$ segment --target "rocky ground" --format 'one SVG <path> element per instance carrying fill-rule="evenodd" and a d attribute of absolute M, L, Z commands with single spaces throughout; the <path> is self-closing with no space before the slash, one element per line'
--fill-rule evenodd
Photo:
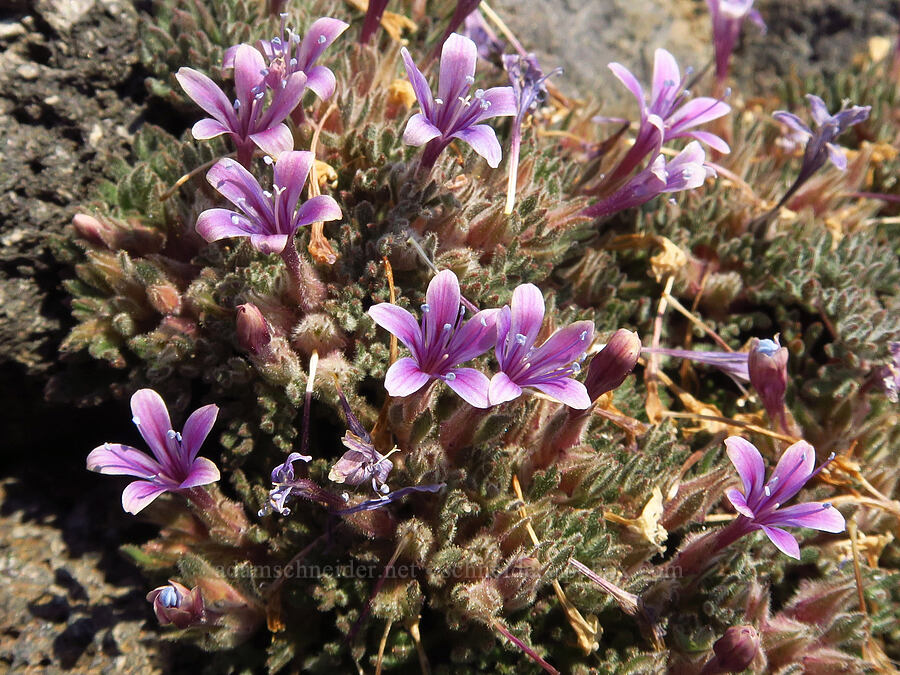
<path fill-rule="evenodd" d="M 110 155 L 126 155 L 130 137 L 146 117 L 144 75 L 136 54 L 140 10 L 149 8 L 126 0 L 6 0 L 0 7 L 0 383 L 0 418 L 5 438 L 0 467 L 0 598 L 0 669 L 18 673 L 147 673 L 189 670 L 200 654 L 161 641 L 144 595 L 149 585 L 116 553 L 119 543 L 144 540 L 147 533 L 119 509 L 120 483 L 99 480 L 83 471 L 84 455 L 103 438 L 130 437 L 121 406 L 77 408 L 44 401 L 46 382 L 62 368 L 55 355 L 70 322 L 61 280 L 71 273 L 54 265 L 49 244 L 106 175 Z M 681 59 L 701 66 L 710 56 L 708 21 L 702 0 L 550 0 L 539 4 L 500 0 L 493 3 L 526 45 L 539 46 L 546 65 L 565 65 L 564 87 L 594 92 L 601 98 L 621 98 L 604 94 L 614 83 L 604 64 L 618 59 L 639 70 L 656 44 L 666 45 Z M 873 35 L 896 36 L 897 3 L 893 0 L 815 0 L 799 3 L 758 0 L 770 32 L 763 38 L 751 30 L 736 68 L 739 78 L 765 84 L 791 71 L 836 70 Z"/>

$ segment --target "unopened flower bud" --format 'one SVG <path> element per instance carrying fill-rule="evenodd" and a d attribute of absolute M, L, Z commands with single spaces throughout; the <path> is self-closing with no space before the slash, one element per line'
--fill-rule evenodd
<path fill-rule="evenodd" d="M 760 397 L 768 415 L 773 420 L 777 421 L 784 428 L 788 427 L 784 409 L 784 398 L 788 380 L 787 372 L 788 350 L 780 345 L 779 339 L 776 335 L 774 340 L 752 338 L 748 360 L 749 375 L 751 384 Z"/>
<path fill-rule="evenodd" d="M 541 578 L 542 568 L 540 561 L 534 557 L 527 556 L 517 559 L 495 579 L 495 584 L 503 599 L 505 611 L 515 611 L 530 605 L 534 599 L 538 584 Z"/>
<path fill-rule="evenodd" d="M 612 335 L 604 348 L 594 356 L 589 365 L 585 385 L 592 402 L 600 396 L 619 387 L 637 363 L 641 348 L 641 341 L 637 333 L 623 329 L 619 329 Z"/>
<path fill-rule="evenodd" d="M 268 348 L 271 338 L 270 328 L 266 320 L 257 306 L 251 303 L 247 303 L 238 306 L 236 320 L 238 341 L 242 348 L 254 355 L 259 355 Z"/>
<path fill-rule="evenodd" d="M 148 300 L 153 308 L 162 315 L 166 316 L 179 314 L 181 309 L 182 303 L 180 292 L 173 284 L 166 282 L 154 284 L 147 287 L 146 292 Z"/>
<path fill-rule="evenodd" d="M 205 621 L 205 609 L 199 586 L 191 590 L 177 582 L 170 580 L 168 585 L 159 587 L 153 590 L 146 596 L 147 600 L 153 604 L 154 611 L 161 625 L 174 624 L 177 628 L 182 629 L 201 624 Z"/>
<path fill-rule="evenodd" d="M 701 671 L 701 675 L 712 675 L 724 673 L 738 673 L 747 669 L 756 657 L 760 649 L 760 638 L 757 632 L 752 626 L 746 625 L 730 627 L 725 633 L 713 646 L 714 655 Z"/>
<path fill-rule="evenodd" d="M 108 228 L 96 218 L 88 214 L 79 213 L 74 216 L 72 220 L 73 225 L 79 236 L 96 244 L 105 245 L 105 238 Z"/>

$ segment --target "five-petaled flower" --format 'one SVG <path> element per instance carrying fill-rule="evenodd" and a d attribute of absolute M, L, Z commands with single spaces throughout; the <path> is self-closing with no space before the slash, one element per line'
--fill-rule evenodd
<path fill-rule="evenodd" d="M 592 342 L 594 326 L 591 321 L 579 321 L 557 331 L 539 347 L 534 347 L 544 319 L 545 305 L 541 291 L 532 284 L 523 284 L 514 290 L 510 306 L 503 306 L 497 320 L 496 354 L 500 369 L 490 380 L 489 401 L 494 405 L 515 399 L 522 394 L 522 387 L 534 388 L 572 408 L 585 409 L 591 405 L 591 400 L 584 385 L 573 378 L 581 369 L 579 362 Z"/>
<path fill-rule="evenodd" d="M 315 159 L 313 153 L 306 151 L 283 152 L 274 163 L 274 178 L 272 192 L 263 190 L 253 175 L 237 162 L 229 158 L 220 159 L 208 172 L 207 179 L 212 186 L 238 208 L 238 212 L 220 208 L 209 209 L 201 213 L 196 224 L 197 232 L 209 242 L 228 237 L 247 236 L 254 247 L 265 253 L 282 253 L 299 227 L 315 222 L 336 220 L 342 217 L 340 207 L 332 197 L 325 195 L 315 196 L 297 207 L 311 167 Z"/>
<path fill-rule="evenodd" d="M 773 117 L 790 128 L 794 134 L 804 137 L 807 141 L 800 172 L 793 185 L 779 202 L 779 207 L 810 178 L 830 160 L 835 167 L 842 171 L 846 170 L 847 160 L 843 149 L 834 142 L 847 129 L 864 121 L 868 118 L 872 106 L 853 106 L 842 109 L 833 115 L 829 113 L 822 99 L 812 94 L 807 94 L 812 116 L 818 128 L 813 132 L 800 118 L 790 112 L 780 111 L 773 112 Z"/>
<path fill-rule="evenodd" d="M 721 84 L 727 78 L 731 56 L 738 39 L 744 20 L 748 18 L 752 21 L 765 33 L 766 26 L 759 12 L 753 8 L 754 0 L 707 0 L 712 20 L 716 67 L 716 77 Z"/>
<path fill-rule="evenodd" d="M 707 177 L 716 175 L 714 171 L 705 165 L 705 152 L 697 141 L 692 141 L 674 158 L 667 162 L 662 154 L 658 155 L 647 167 L 630 178 L 618 189 L 609 196 L 586 208 L 582 213 L 590 217 L 604 217 L 643 204 L 659 195 L 695 189 L 703 185 Z"/>
<path fill-rule="evenodd" d="M 815 449 L 805 441 L 799 441 L 790 446 L 781 457 L 769 480 L 765 482 L 765 466 L 761 455 L 755 446 L 740 437 L 733 436 L 726 439 L 727 453 L 743 483 L 743 491 L 733 488 L 725 494 L 740 515 L 733 526 L 748 532 L 761 529 L 777 548 L 792 558 L 799 559 L 799 546 L 796 539 L 782 527 L 804 527 L 832 533 L 842 532 L 845 527 L 844 517 L 829 503 L 809 502 L 786 507 L 781 506 L 798 493 L 801 488 L 823 468 L 814 469 Z"/>
<path fill-rule="evenodd" d="M 194 139 L 203 140 L 229 133 L 236 146 L 238 161 L 248 168 L 256 147 L 273 156 L 293 148 L 293 137 L 290 130 L 283 122 L 299 103 L 307 83 L 307 75 L 300 71 L 284 75 L 273 88 L 269 105 L 265 105 L 267 77 L 271 74 L 261 53 L 250 45 L 242 44 L 235 49 L 233 61 L 236 98 L 232 105 L 221 88 L 207 76 L 191 68 L 181 67 L 175 77 L 189 97 L 211 116 L 196 123 L 191 130 Z"/>
<path fill-rule="evenodd" d="M 164 492 L 182 490 L 207 484 L 220 480 L 219 470 L 213 462 L 197 455 L 217 417 L 218 407 L 212 403 L 193 412 L 184 424 L 183 434 L 173 430 L 165 403 L 158 393 L 151 389 L 141 389 L 132 396 L 131 405 L 134 423 L 153 454 L 153 458 L 131 446 L 109 442 L 94 449 L 87 458 L 87 469 L 105 474 L 135 476 L 140 479 L 131 483 L 123 490 L 122 503 L 125 511 L 135 515 Z"/>
<path fill-rule="evenodd" d="M 471 360 L 487 351 L 495 341 L 495 324 L 499 310 L 493 309 L 480 311 L 464 322 L 465 308 L 461 303 L 459 284 L 456 275 L 448 270 L 442 270 L 430 281 L 426 294 L 426 303 L 422 305 L 421 325 L 407 310 L 390 303 L 380 303 L 370 308 L 369 313 L 376 323 L 396 336 L 411 351 L 411 356 L 400 359 L 389 368 L 385 378 L 385 387 L 390 395 L 401 397 L 413 394 L 434 378 L 442 380 L 473 407 L 488 408 L 489 379 L 474 368 L 459 368 L 458 364 Z"/>
<path fill-rule="evenodd" d="M 268 65 L 265 83 L 272 90 L 279 89 L 284 78 L 299 72 L 306 76 L 305 88 L 311 89 L 319 98 L 326 100 L 334 93 L 336 82 L 334 73 L 328 67 L 314 64 L 322 54 L 350 25 L 342 21 L 328 17 L 322 17 L 314 21 L 303 38 L 286 25 L 287 14 L 281 13 L 280 35 L 270 40 L 261 40 L 257 43 L 260 50 L 268 61 Z M 235 58 L 240 45 L 227 49 L 223 58 L 223 68 L 235 68 Z"/>
<path fill-rule="evenodd" d="M 412 116 L 408 122 L 403 137 L 405 143 L 416 146 L 426 145 L 421 160 L 422 169 L 431 169 L 441 152 L 455 139 L 465 141 L 495 169 L 500 163 L 502 152 L 494 130 L 482 122 L 488 118 L 516 115 L 516 102 L 512 87 L 496 87 L 486 90 L 478 89 L 470 96 L 469 91 L 474 82 L 474 75 L 478 49 L 473 41 L 455 32 L 447 38 L 441 53 L 438 98 L 433 96 L 427 81 L 404 47 L 401 51 L 407 73 L 422 111 Z"/>

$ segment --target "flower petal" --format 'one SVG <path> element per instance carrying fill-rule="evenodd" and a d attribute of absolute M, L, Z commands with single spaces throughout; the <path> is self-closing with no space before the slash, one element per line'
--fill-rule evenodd
<path fill-rule="evenodd" d="M 443 45 L 441 55 L 438 95 L 447 105 L 454 101 L 470 88 L 475 72 L 477 57 L 477 47 L 471 39 L 453 32 L 446 40 Z"/>
<path fill-rule="evenodd" d="M 812 116 L 817 125 L 822 126 L 825 122 L 829 120 L 831 116 L 823 100 L 819 97 L 813 94 L 807 94 L 806 97 L 810 106 Z"/>
<path fill-rule="evenodd" d="M 541 373 L 546 373 L 568 365 L 580 359 L 590 345 L 593 338 L 594 323 L 590 321 L 578 321 L 557 331 L 532 353 L 528 360 L 533 364 L 534 373 L 527 380 L 538 379 Z M 524 385 L 530 383 L 519 380 L 519 384 Z"/>
<path fill-rule="evenodd" d="M 168 432 L 172 430 L 172 426 L 166 406 L 160 395 L 152 389 L 146 388 L 138 391 L 131 397 L 131 408 L 133 415 L 133 421 L 156 458 L 171 477 L 178 475 L 181 464 L 175 444 L 168 439 Z"/>
<path fill-rule="evenodd" d="M 491 406 L 496 405 L 518 398 L 522 393 L 522 389 L 503 372 L 499 372 L 494 374 L 490 381 L 488 398 Z"/>
<path fill-rule="evenodd" d="M 467 143 L 475 152 L 483 157 L 491 168 L 496 168 L 499 164 L 502 158 L 502 150 L 493 128 L 485 124 L 479 124 L 456 132 L 450 135 Z"/>
<path fill-rule="evenodd" d="M 427 312 L 423 307 L 425 330 L 424 343 L 430 346 L 438 344 L 439 336 L 445 325 L 455 326 L 459 315 L 460 307 L 460 292 L 458 280 L 455 274 L 449 270 L 442 270 L 430 280 L 426 293 Z"/>
<path fill-rule="evenodd" d="M 787 126 L 794 131 L 803 135 L 808 138 L 813 135 L 811 129 L 798 117 L 792 113 L 784 111 L 777 111 L 772 114 L 773 118 Z"/>
<path fill-rule="evenodd" d="M 408 145 L 417 146 L 421 146 L 433 139 L 441 136 L 441 131 L 431 123 L 423 113 L 416 113 L 408 120 L 403 136 L 403 142 Z"/>
<path fill-rule="evenodd" d="M 193 138 L 197 140 L 206 140 L 226 133 L 230 133 L 230 129 L 217 120 L 209 118 L 204 118 L 194 124 L 191 131 Z"/>
<path fill-rule="evenodd" d="M 254 143 L 265 153 L 276 158 L 282 153 L 288 151 L 292 151 L 294 147 L 294 140 L 290 129 L 283 123 L 262 131 L 249 135 L 250 140 Z"/>
<path fill-rule="evenodd" d="M 179 485 L 179 489 L 185 489 L 217 482 L 220 478 L 220 473 L 216 465 L 209 459 L 202 457 L 196 457 L 190 466 L 189 472 L 185 480 Z"/>
<path fill-rule="evenodd" d="M 299 69 L 308 72 L 312 65 L 321 55 L 350 25 L 343 21 L 329 17 L 322 17 L 312 23 L 300 44 L 297 54 Z"/>
<path fill-rule="evenodd" d="M 484 374 L 472 368 L 453 368 L 441 379 L 466 402 L 477 408 L 486 408 L 490 406 L 488 395 L 490 382 Z"/>
<path fill-rule="evenodd" d="M 717 99 L 706 97 L 699 97 L 690 100 L 679 108 L 666 118 L 666 126 L 668 131 L 677 133 L 709 122 L 724 116 L 730 112 L 731 106 Z"/>
<path fill-rule="evenodd" d="M 252 234 L 250 237 L 250 242 L 252 246 L 261 252 L 267 254 L 281 254 L 293 235 L 281 234 Z"/>
<path fill-rule="evenodd" d="M 673 95 L 678 91 L 681 80 L 681 74 L 677 63 L 673 55 L 665 49 L 658 48 L 655 52 L 651 99 L 649 108 L 653 113 L 665 118 L 670 114 Z"/>
<path fill-rule="evenodd" d="M 761 525 L 760 527 L 773 544 L 780 550 L 788 556 L 799 560 L 800 556 L 799 546 L 795 538 L 788 532 L 780 528 Z"/>
<path fill-rule="evenodd" d="M 196 409 L 189 417 L 185 423 L 182 436 L 182 447 L 184 451 L 189 465 L 196 457 L 216 420 L 218 412 L 218 406 L 211 404 Z"/>
<path fill-rule="evenodd" d="M 755 503 L 762 492 L 765 479 L 765 465 L 762 457 L 757 448 L 747 440 L 737 436 L 732 436 L 725 439 L 728 456 L 740 476 L 744 489 L 744 495 L 749 503 Z"/>
<path fill-rule="evenodd" d="M 459 364 L 481 355 L 491 348 L 496 342 L 496 332 L 495 324 L 500 311 L 495 309 L 481 310 L 462 325 L 453 337 L 447 348 L 449 359 L 453 364 Z"/>
<path fill-rule="evenodd" d="M 160 464 L 143 452 L 130 446 L 114 443 L 106 443 L 91 451 L 86 462 L 88 470 L 110 475 L 129 475 L 144 478 L 150 478 L 155 476 L 163 470 Z"/>
<path fill-rule="evenodd" d="M 391 303 L 379 303 L 369 308 L 368 313 L 377 324 L 398 338 L 413 354 L 418 359 L 418 352 L 422 338 L 420 328 L 412 315 L 405 309 Z"/>
<path fill-rule="evenodd" d="M 310 169 L 316 159 L 311 151 L 287 151 L 279 155 L 274 166 L 273 190 L 283 190 L 280 195 L 276 198 L 278 223 L 285 228 L 292 222 L 295 209 L 306 184 Z"/>
<path fill-rule="evenodd" d="M 843 148 L 832 143 L 825 143 L 825 144 L 829 159 L 836 168 L 841 171 L 846 171 L 847 167 L 847 158 Z"/>
<path fill-rule="evenodd" d="M 340 207 L 332 197 L 327 195 L 318 195 L 304 202 L 298 210 L 295 217 L 293 229 L 316 222 L 323 222 L 339 220 L 343 217 Z"/>
<path fill-rule="evenodd" d="M 336 79 L 334 74 L 329 68 L 319 65 L 312 68 L 306 72 L 307 78 L 305 88 L 311 89 L 321 100 L 326 100 L 332 96 L 336 87 Z"/>
<path fill-rule="evenodd" d="M 514 289 L 510 305 L 511 315 L 510 332 L 513 336 L 521 334 L 526 336 L 526 344 L 533 345 L 538 336 L 543 322 L 545 311 L 545 303 L 544 298 L 539 288 L 533 284 L 521 284 Z"/>
<path fill-rule="evenodd" d="M 231 129 L 238 129 L 237 119 L 231 103 L 218 85 L 205 75 L 191 68 L 181 67 L 175 75 L 177 80 L 187 95 L 206 112 L 219 122 Z"/>
<path fill-rule="evenodd" d="M 304 72 L 294 72 L 288 76 L 283 86 L 273 89 L 273 96 L 268 108 L 251 130 L 255 133 L 251 135 L 251 139 L 255 135 L 266 131 L 283 121 L 299 104 L 306 86 L 307 79 Z M 291 142 L 289 150 L 293 148 L 293 142 Z"/>
<path fill-rule="evenodd" d="M 835 508 L 828 503 L 809 502 L 778 509 L 769 517 L 765 519 L 766 524 L 783 526 L 804 527 L 834 533 L 843 532 L 846 526 L 844 516 Z"/>
<path fill-rule="evenodd" d="M 809 479 L 813 471 L 816 457 L 814 448 L 807 441 L 799 441 L 787 448 L 776 466 L 768 483 L 771 493 L 770 498 L 771 502 L 782 504 L 786 502 L 798 492 Z"/>
<path fill-rule="evenodd" d="M 259 229 L 244 215 L 235 213 L 226 209 L 217 208 L 203 211 L 198 218 L 195 227 L 196 231 L 207 241 L 211 242 L 230 237 L 239 236 L 248 236 L 259 233 Z"/>
<path fill-rule="evenodd" d="M 721 138 L 712 132 L 695 130 L 673 134 L 667 134 L 667 140 L 684 137 L 692 138 L 705 144 L 721 154 L 730 154 L 730 146 Z"/>
<path fill-rule="evenodd" d="M 266 198 L 256 178 L 239 163 L 231 158 L 225 158 L 218 161 L 210 170 L 206 176 L 207 181 L 221 194 L 239 209 L 258 222 L 254 224 L 267 228 L 274 228 L 274 216 L 270 200 Z"/>
<path fill-rule="evenodd" d="M 170 489 L 174 488 L 142 480 L 131 482 L 124 490 L 122 496 L 122 505 L 124 510 L 132 515 L 136 515 L 159 496 Z"/>
<path fill-rule="evenodd" d="M 264 86 L 265 75 L 261 72 L 266 68 L 265 61 L 262 54 L 255 48 L 247 44 L 239 44 L 235 52 L 233 65 L 235 93 L 242 106 L 249 106 L 255 95 L 254 88 Z"/>
<path fill-rule="evenodd" d="M 513 116 L 517 114 L 517 101 L 512 87 L 507 86 L 490 88 L 484 91 L 481 101 L 490 103 L 485 109 L 483 106 L 477 118 L 478 122 L 495 117 L 504 116 Z M 477 104 L 477 101 L 472 104 Z"/>
<path fill-rule="evenodd" d="M 425 115 L 431 119 L 434 109 L 434 99 L 427 81 L 412 59 L 407 49 L 404 47 L 401 52 L 407 74 L 417 99 Z"/>
<path fill-rule="evenodd" d="M 562 378 L 550 381 L 537 382 L 527 385 L 537 389 L 560 402 L 574 409 L 584 410 L 591 406 L 591 400 L 585 386 L 581 383 L 571 378 Z"/>
<path fill-rule="evenodd" d="M 726 496 L 736 510 L 742 515 L 752 519 L 755 517 L 753 510 L 749 506 L 743 493 L 733 488 L 726 491 Z"/>
<path fill-rule="evenodd" d="M 608 64 L 608 66 L 618 80 L 623 83 L 636 98 L 643 114 L 646 104 L 642 87 L 636 77 L 626 68 L 621 64 L 613 62 Z"/>
<path fill-rule="evenodd" d="M 397 360 L 387 371 L 384 382 L 385 388 L 391 396 L 402 397 L 415 393 L 431 379 L 429 375 L 421 371 L 415 360 L 408 357 Z"/>

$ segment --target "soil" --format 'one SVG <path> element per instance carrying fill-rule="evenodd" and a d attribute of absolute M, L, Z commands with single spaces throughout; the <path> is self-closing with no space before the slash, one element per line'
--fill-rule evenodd
<path fill-rule="evenodd" d="M 203 657 L 191 648 L 164 642 L 144 595 L 152 585 L 116 552 L 121 543 L 145 541 L 150 531 L 120 510 L 121 484 L 84 472 L 84 459 L 89 449 L 109 438 L 128 438 L 127 415 L 119 404 L 80 409 L 44 400 L 45 384 L 64 367 L 55 356 L 71 321 L 61 280 L 72 274 L 54 263 L 49 245 L 106 176 L 111 155 L 127 157 L 130 138 L 146 116 L 145 72 L 137 59 L 139 7 L 129 0 L 6 0 L 0 9 L 0 383 L 0 420 L 4 433 L 0 502 L 0 668 L 17 673 L 147 673 L 187 671 Z M 640 71 L 656 45 L 666 45 L 685 63 L 704 64 L 711 57 L 708 20 L 701 0 L 606 0 L 602 2 L 551 0 L 541 4 L 539 18 L 530 12 L 538 3 L 498 0 L 494 3 L 524 44 L 537 46 L 546 66 L 565 65 L 564 87 L 595 93 L 600 99 L 620 99 L 620 93 L 603 95 L 615 84 L 604 65 L 616 59 Z M 810 0 L 801 4 L 764 0 L 757 2 L 770 27 L 763 38 L 750 27 L 736 63 L 736 76 L 766 84 L 795 68 L 801 75 L 813 69 L 837 70 L 874 35 L 896 36 L 897 3 L 893 0 Z"/>

